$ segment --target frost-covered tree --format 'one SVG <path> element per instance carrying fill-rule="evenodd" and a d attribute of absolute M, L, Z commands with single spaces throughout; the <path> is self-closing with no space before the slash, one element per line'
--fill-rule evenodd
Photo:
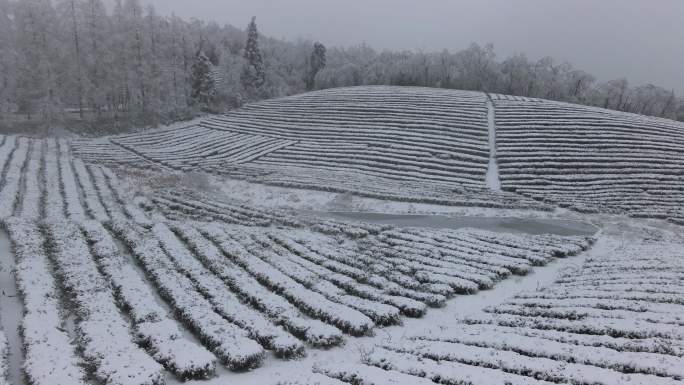
<path fill-rule="evenodd" d="M 73 93 L 80 117 L 83 118 L 84 114 L 84 86 L 83 65 L 82 42 L 82 26 L 80 8 L 77 4 L 77 0 L 60 0 L 56 3 L 59 17 L 65 24 L 63 27 L 68 34 L 71 50 L 73 60 L 69 61 L 70 67 L 68 70 L 71 76 L 67 77 L 70 81 L 69 87 L 73 89 Z"/>
<path fill-rule="evenodd" d="M 108 32 L 112 30 L 112 26 L 108 17 L 104 3 L 100 0 L 87 0 L 82 4 L 85 23 L 85 44 L 83 44 L 85 73 L 84 86 L 86 100 L 98 118 L 102 112 L 107 106 L 108 98 L 108 91 L 106 87 L 111 80 L 111 71 L 109 51 L 111 42 Z"/>
<path fill-rule="evenodd" d="M 567 73 L 567 81 L 569 93 L 565 99 L 571 102 L 580 103 L 585 103 L 595 82 L 595 78 L 591 75 L 581 70 L 572 70 Z"/>
<path fill-rule="evenodd" d="M 112 54 L 111 69 L 110 79 L 107 83 L 108 93 L 108 106 L 114 117 L 118 118 L 119 114 L 126 114 L 129 110 L 130 103 L 132 96 L 132 87 L 130 70 L 131 54 L 129 47 L 129 27 L 130 23 L 128 14 L 125 10 L 123 5 L 122 0 L 116 0 L 112 16 L 112 27 L 108 47 Z"/>
<path fill-rule="evenodd" d="M 521 54 L 515 54 L 502 62 L 501 69 L 503 80 L 504 93 L 509 94 L 523 96 L 531 96 L 532 89 L 534 82 L 534 77 L 532 65 L 525 55 Z"/>
<path fill-rule="evenodd" d="M 315 87 L 315 80 L 316 76 L 326 65 L 326 49 L 324 45 L 319 42 L 315 42 L 310 56 L 309 61 L 306 77 L 306 86 L 308 90 L 313 90 Z"/>
<path fill-rule="evenodd" d="M 211 76 L 211 63 L 208 57 L 201 51 L 199 51 L 192 66 L 192 76 L 191 80 L 192 86 L 192 93 L 191 97 L 192 103 L 204 111 L 208 111 L 211 107 L 216 94 L 215 83 Z"/>
<path fill-rule="evenodd" d="M 163 92 L 161 64 L 162 64 L 161 51 L 162 53 L 162 24 L 160 19 L 157 15 L 154 7 L 150 5 L 146 7 L 145 14 L 143 21 L 142 33 L 147 43 L 143 50 L 144 54 L 143 59 L 144 61 L 143 68 L 145 87 L 148 93 L 147 97 L 148 101 L 148 115 L 144 119 L 150 123 L 156 123 L 160 118 L 164 109 L 163 105 L 168 104 L 168 95 Z"/>
<path fill-rule="evenodd" d="M 594 103 L 595 104 L 604 108 L 608 108 L 618 110 L 624 110 L 629 97 L 629 83 L 627 79 L 623 78 L 609 81 L 602 84 L 597 88 Z"/>
<path fill-rule="evenodd" d="M 213 66 L 218 66 L 220 63 L 220 55 L 219 53 L 216 45 L 211 42 L 207 44 L 206 49 L 206 55 L 210 62 Z"/>
<path fill-rule="evenodd" d="M 127 40 L 129 51 L 125 53 L 132 56 L 132 71 L 134 74 L 135 83 L 132 89 L 135 90 L 133 101 L 140 107 L 140 115 L 144 120 L 149 112 L 148 107 L 149 102 L 148 95 L 149 91 L 147 86 L 145 54 L 145 49 L 143 37 L 143 13 L 142 8 L 138 0 L 126 0 L 124 7 L 124 12 L 127 18 L 129 27 L 127 31 L 128 33 Z"/>
<path fill-rule="evenodd" d="M 459 78 L 460 88 L 471 90 L 480 90 L 489 92 L 493 92 L 497 89 L 500 78 L 498 75 L 498 66 L 495 60 L 495 54 L 493 45 L 489 44 L 483 47 L 477 44 L 472 44 L 469 48 L 456 54 L 456 59 L 461 69 Z"/>
<path fill-rule="evenodd" d="M 44 119 L 50 121 L 55 119 L 61 108 L 58 80 L 57 65 L 61 59 L 59 45 L 52 30 L 57 24 L 57 16 L 50 0 L 23 0 L 15 3 L 15 19 L 17 30 L 17 83 L 16 98 L 19 112 L 26 114 L 29 120 L 37 113 Z"/>
<path fill-rule="evenodd" d="M 678 107 L 676 110 L 675 115 L 675 119 L 679 120 L 680 121 L 684 121 L 684 98 L 679 98 L 678 103 Z"/>
<path fill-rule="evenodd" d="M 245 62 L 243 66 L 241 77 L 241 83 L 249 98 L 255 97 L 256 92 L 265 83 L 265 73 L 263 60 L 259 46 L 259 36 L 256 23 L 256 17 L 253 17 L 247 28 L 247 38 L 243 54 Z"/>

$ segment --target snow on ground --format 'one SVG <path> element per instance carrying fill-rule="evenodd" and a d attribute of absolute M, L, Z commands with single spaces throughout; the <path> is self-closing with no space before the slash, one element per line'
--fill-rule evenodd
<path fill-rule="evenodd" d="M 79 382 L 99 369 L 99 378 L 114 372 L 105 383 L 145 384 L 162 374 L 170 385 L 181 381 L 170 373 L 193 376 L 189 384 L 267 384 L 292 379 L 294 372 L 321 380 L 322 372 L 351 381 L 350 370 L 377 381 L 411 381 L 410 373 L 388 372 L 386 379 L 381 368 L 357 366 L 361 359 L 382 359 L 384 347 L 406 345 L 417 351 L 425 348 L 408 337 L 464 327 L 460 319 L 494 317 L 491 309 L 518 313 L 516 292 L 538 293 L 540 288 L 553 288 L 558 274 L 584 266 L 601 270 L 613 263 L 626 270 L 648 261 L 648 246 L 668 242 L 680 246 L 679 228 L 656 220 L 636 220 L 610 215 L 584 215 L 560 209 L 550 212 L 453 207 L 362 198 L 352 195 L 268 186 L 198 173 L 129 173 L 123 180 L 106 167 L 84 164 L 73 158 L 67 141 L 26 142 L 6 141 L 6 170 L 0 184 L 0 196 L 24 195 L 5 206 L 6 223 L 16 249 L 19 287 L 25 297 L 23 327 L 31 338 L 24 343 L 30 361 L 25 370 L 40 383 L 50 383 L 54 374 Z M 369 211 L 391 213 L 436 213 L 457 216 L 581 219 L 602 229 L 591 251 L 572 257 L 588 245 L 585 237 L 535 236 L 482 230 L 397 227 L 307 216 L 310 211 Z M 680 323 L 663 304 L 654 304 L 646 314 L 614 322 L 624 327 L 654 316 L 660 323 L 647 329 L 654 335 L 669 335 Z M 673 283 L 662 291 L 659 276 L 639 287 L 641 297 L 680 301 L 681 287 Z M 632 358 L 620 356 L 609 362 L 601 361 L 581 377 L 564 370 L 558 374 L 576 380 L 600 379 L 607 367 Z M 171 339 L 179 346 L 193 346 L 205 357 L 198 362 L 164 348 Z M 107 360 L 106 350 L 137 351 L 136 369 L 122 360 Z M 673 358 L 667 357 L 653 369 L 665 376 L 654 383 L 664 383 L 676 372 Z M 35 221 L 36 212 L 25 209 L 43 202 L 50 227 Z M 526 357 L 525 365 L 535 370 L 561 364 Z M 484 358 L 475 347 L 455 352 L 444 343 L 438 354 L 472 354 Z M 416 363 L 413 351 L 392 354 L 391 361 Z M 622 291 L 630 278 L 642 279 L 633 269 L 612 287 Z M 481 370 L 459 361 L 458 373 L 481 374 Z M 117 334 L 116 342 L 101 338 L 99 325 Z M 509 381 L 514 374 L 493 368 L 493 378 Z M 611 309 L 610 323 L 626 314 L 623 309 Z M 4 334 L 10 334 L 5 317 L 6 303 L 2 301 Z M 586 314 L 604 317 L 607 309 L 594 309 Z M 539 384 L 543 382 L 528 378 L 519 383 Z M 502 357 L 513 357 L 512 352 L 495 353 Z M 624 259 L 624 250 L 637 250 Z M 514 342 L 529 347 L 522 337 Z M 667 274 L 680 274 L 676 266 Z M 37 148 L 46 149 L 39 159 Z M 571 281 L 563 287 L 573 291 Z M 87 357 L 94 366 L 84 366 Z M 428 367 L 434 374 L 440 367 Z"/>
<path fill-rule="evenodd" d="M 309 372 L 316 367 L 341 367 L 352 364 L 357 364 L 378 345 L 400 343 L 412 335 L 431 332 L 438 335 L 440 331 L 459 326 L 462 319 L 484 314 L 484 309 L 501 304 L 518 292 L 534 292 L 542 288 L 553 284 L 556 279 L 564 273 L 580 267 L 588 260 L 595 259 L 611 258 L 628 244 L 637 244 L 655 232 L 671 237 L 675 237 L 676 228 L 668 225 L 660 225 L 660 229 L 642 225 L 641 221 L 624 219 L 605 223 L 605 227 L 597 236 L 598 240 L 590 250 L 578 256 L 558 259 L 545 266 L 535 268 L 533 272 L 526 276 L 517 276 L 499 283 L 493 289 L 482 291 L 476 295 L 468 296 L 458 296 L 447 302 L 446 307 L 430 310 L 423 318 L 417 319 L 404 318 L 402 325 L 386 327 L 376 330 L 376 335 L 372 336 L 355 338 L 340 348 L 326 350 L 310 350 L 306 357 L 291 361 L 278 360 L 269 355 L 260 369 L 244 373 L 236 373 L 223 370 L 217 371 L 218 377 L 207 381 L 190 382 L 189 384 L 222 384 L 227 382 L 248 385 L 275 384 L 294 375 Z M 180 384 L 171 379 L 170 384 Z M 318 375 L 313 375 L 312 380 Z"/>
<path fill-rule="evenodd" d="M 568 211 L 560 209 L 554 212 L 514 209 L 497 209 L 481 207 L 469 207 L 447 206 L 435 204 L 394 201 L 362 197 L 351 194 L 339 193 L 274 186 L 223 177 L 208 176 L 211 187 L 208 191 L 218 198 L 237 200 L 244 203 L 266 208 L 290 209 L 304 211 L 347 211 L 370 212 L 393 214 L 447 214 L 457 216 L 513 217 L 524 218 L 534 217 L 543 218 L 560 216 Z"/>
<path fill-rule="evenodd" d="M 682 263 L 675 255 L 682 252 L 683 238 L 679 228 L 659 223 L 655 226 L 645 225 L 640 221 L 624 220 L 606 222 L 593 248 L 579 256 L 556 261 L 544 267 L 536 268 L 532 274 L 502 282 L 493 289 L 474 296 L 457 297 L 441 309 L 431 312 L 421 321 L 407 320 L 403 327 L 385 328 L 373 338 L 355 340 L 353 345 L 345 347 L 344 354 L 323 353 L 299 362 L 298 371 L 310 366 L 314 372 L 322 371 L 336 378 L 340 375 L 350 376 L 354 373 L 369 380 L 377 376 L 366 374 L 367 368 L 361 362 L 430 378 L 439 378 L 443 381 L 467 378 L 477 384 L 492 383 L 499 380 L 522 384 L 549 384 L 526 376 L 538 371 L 537 378 L 564 382 L 568 380 L 606 384 L 636 383 L 643 384 L 675 384 L 682 378 L 681 334 L 676 325 L 681 325 L 682 302 L 651 305 L 664 319 L 661 324 L 642 323 L 643 330 L 670 330 L 672 340 L 663 339 L 651 346 L 644 340 L 603 336 L 599 333 L 575 334 L 541 330 L 524 336 L 515 334 L 513 328 L 481 325 L 465 326 L 463 319 L 490 319 L 492 309 L 500 308 L 517 293 L 553 293 L 559 277 L 577 277 L 600 267 L 608 270 L 603 275 L 599 272 L 595 279 L 618 279 L 632 262 L 639 266 L 639 259 L 662 258 L 657 264 L 663 272 L 682 273 Z M 267 373 L 246 375 L 244 383 L 277 382 L 278 375 L 286 375 L 274 367 L 269 377 L 253 378 Z M 681 352 L 675 355 L 630 352 L 614 346 L 642 351 L 658 348 L 659 343 Z M 440 355 L 446 360 L 439 364 L 427 358 L 419 359 L 417 355 L 396 352 L 413 350 L 429 357 Z M 492 360 L 490 368 L 508 368 L 501 371 L 472 366 Z M 392 383 L 393 371 L 375 383 Z M 615 324 L 621 328 L 620 315 L 615 311 Z M 524 356 L 517 356 L 516 349 L 529 350 Z M 622 322 L 628 329 L 633 320 L 628 318 Z M 539 318 L 539 322 L 553 322 L 554 318 Z M 474 363 L 462 365 L 473 357 L 479 357 Z M 462 345 L 450 343 L 451 338 L 456 338 Z M 540 345 L 539 335 L 549 339 Z M 586 348 L 581 344 L 594 338 Z M 606 344 L 610 349 L 602 348 L 595 344 Z M 668 320 L 666 314 L 671 314 L 674 321 Z M 638 282 L 631 290 L 638 290 Z M 587 327 L 593 323 L 589 317 Z M 500 376 L 512 377 L 503 380 Z"/>
<path fill-rule="evenodd" d="M 152 195 L 157 191 L 173 188 L 187 189 L 203 193 L 218 201 L 238 202 L 255 207 L 290 210 L 297 212 L 326 211 L 351 211 L 396 214 L 438 214 L 458 216 L 538 218 L 559 218 L 576 219 L 582 217 L 576 213 L 560 208 L 550 211 L 526 209 L 511 209 L 480 207 L 448 206 L 437 204 L 423 203 L 371 198 L 348 193 L 341 193 L 299 188 L 276 186 L 198 172 L 183 173 L 179 172 L 151 172 L 143 170 L 126 170 L 120 169 L 121 187 L 134 195 L 141 193 Z"/>
<path fill-rule="evenodd" d="M 494 106 L 491 100 L 487 100 L 488 132 L 489 158 L 488 168 L 486 176 L 486 183 L 487 187 L 494 191 L 501 191 L 501 184 L 497 160 L 497 149 L 496 130 L 495 111 Z"/>

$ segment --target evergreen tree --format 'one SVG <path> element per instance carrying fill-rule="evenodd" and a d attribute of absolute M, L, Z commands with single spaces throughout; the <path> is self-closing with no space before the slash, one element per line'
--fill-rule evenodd
<path fill-rule="evenodd" d="M 220 56 L 217 48 L 215 44 L 211 43 L 210 42 L 207 46 L 206 51 L 206 55 L 209 59 L 212 65 L 217 67 L 220 63 Z"/>
<path fill-rule="evenodd" d="M 215 84 L 211 76 L 211 63 L 207 56 L 201 51 L 199 51 L 192 66 L 192 74 L 191 78 L 192 90 L 191 99 L 192 103 L 204 111 L 209 111 L 210 109 L 216 93 Z"/>
<path fill-rule="evenodd" d="M 246 62 L 244 64 L 241 76 L 241 83 L 244 90 L 248 93 L 248 97 L 253 98 L 256 92 L 265 82 L 265 76 L 263 60 L 259 47 L 258 40 L 258 32 L 255 20 L 257 18 L 253 17 L 247 29 L 247 40 L 243 55 Z"/>
<path fill-rule="evenodd" d="M 326 49 L 324 45 L 319 42 L 315 42 L 314 46 L 310 56 L 309 63 L 305 80 L 306 84 L 307 90 L 313 90 L 315 87 L 315 80 L 316 76 L 326 65 Z"/>

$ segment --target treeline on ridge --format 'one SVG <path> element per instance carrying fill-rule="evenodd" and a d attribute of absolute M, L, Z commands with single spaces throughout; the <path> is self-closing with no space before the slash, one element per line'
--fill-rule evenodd
<path fill-rule="evenodd" d="M 219 112 L 252 101 L 300 93 L 308 90 L 360 85 L 395 85 L 436 87 L 483 91 L 572 102 L 649 115 L 684 120 L 684 101 L 673 92 L 654 85 L 631 87 L 625 78 L 599 83 L 593 76 L 566 63 L 558 63 L 549 57 L 534 61 L 521 54 L 498 60 L 492 45 L 473 45 L 459 52 L 378 51 L 364 45 L 344 48 L 326 48 L 321 44 L 308 41 L 291 42 L 260 36 L 254 18 L 244 31 L 233 26 L 157 14 L 152 6 L 143 7 L 139 0 L 116 0 L 111 10 L 100 0 L 0 0 L 0 126 L 10 126 L 30 122 L 84 121 L 108 129 L 119 126 L 155 124 L 189 118 L 201 111 Z"/>

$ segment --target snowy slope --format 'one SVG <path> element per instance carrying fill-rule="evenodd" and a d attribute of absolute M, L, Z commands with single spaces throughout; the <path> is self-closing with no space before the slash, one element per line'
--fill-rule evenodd
<path fill-rule="evenodd" d="M 191 171 L 205 171 L 272 185 L 348 193 L 375 198 L 465 206 L 508 208 L 547 208 L 541 201 L 585 212 L 611 212 L 659 218 L 682 218 L 678 210 L 684 203 L 684 124 L 673 121 L 544 100 L 450 90 L 409 87 L 366 86 L 324 90 L 246 105 L 223 116 L 210 117 L 196 124 L 90 141 L 75 141 L 76 153 L 87 161 Z"/>

